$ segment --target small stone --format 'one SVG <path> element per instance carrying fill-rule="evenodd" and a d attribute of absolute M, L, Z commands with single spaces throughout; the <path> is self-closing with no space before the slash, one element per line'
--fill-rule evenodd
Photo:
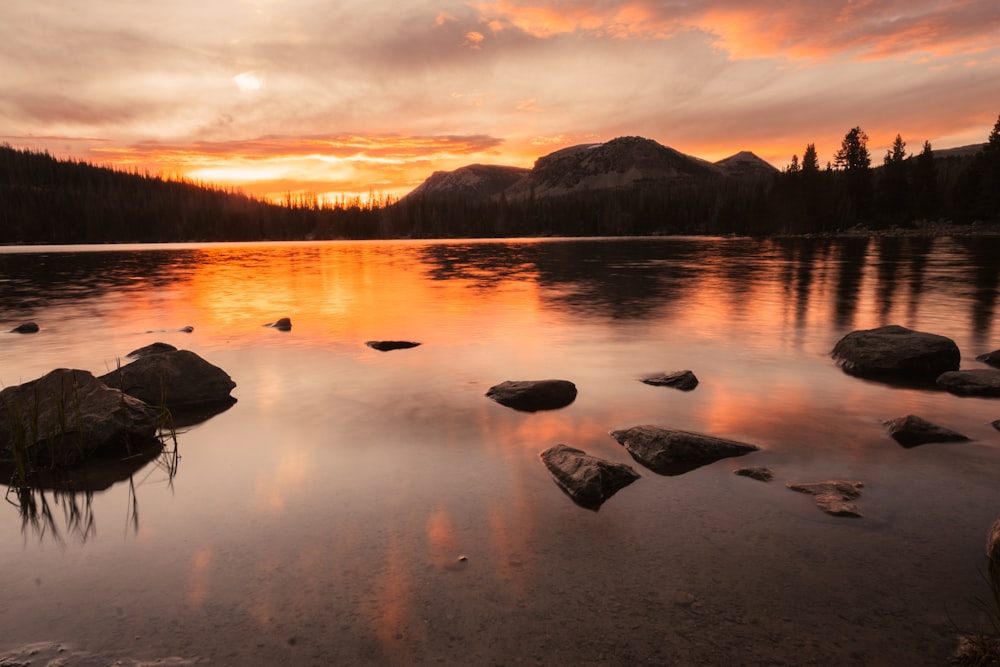
<path fill-rule="evenodd" d="M 463 554 L 458 556 L 458 561 L 462 562 L 467 561 L 467 556 Z"/>
<path fill-rule="evenodd" d="M 291 321 L 289 317 L 284 317 L 272 322 L 262 326 L 274 328 L 280 331 L 290 331 L 292 327 Z"/>
<path fill-rule="evenodd" d="M 891 437 L 905 447 L 911 447 L 923 444 L 939 442 L 957 442 L 970 440 L 967 436 L 932 423 L 914 415 L 908 415 L 884 422 Z"/>
<path fill-rule="evenodd" d="M 834 516 L 861 517 L 859 509 L 852 501 L 860 495 L 860 489 L 865 485 L 861 482 L 831 480 L 822 482 L 790 484 L 786 485 L 794 491 L 813 495 L 817 506 L 825 512 Z"/>
<path fill-rule="evenodd" d="M 414 348 L 420 345 L 419 342 L 388 340 L 382 341 L 366 341 L 365 345 L 379 351 L 389 351 L 393 350 Z"/>
<path fill-rule="evenodd" d="M 748 477 L 759 481 L 768 482 L 773 479 L 773 471 L 766 467 L 749 467 L 745 468 L 740 468 L 733 471 L 736 475 Z"/>
<path fill-rule="evenodd" d="M 655 386 L 666 386 L 675 388 L 684 391 L 690 391 L 696 388 L 700 381 L 691 370 L 684 370 L 670 373 L 665 373 L 644 378 L 640 381 L 644 383 Z"/>
<path fill-rule="evenodd" d="M 22 334 L 37 333 L 39 330 L 39 325 L 34 322 L 26 322 L 10 330 L 10 333 L 17 333 Z"/>
<path fill-rule="evenodd" d="M 500 404 L 520 411 L 533 412 L 543 410 L 552 410 L 562 408 L 572 403 L 577 395 L 577 387 L 571 382 L 566 380 L 552 379 L 532 380 L 506 381 L 492 387 L 487 391 L 486 396 Z"/>

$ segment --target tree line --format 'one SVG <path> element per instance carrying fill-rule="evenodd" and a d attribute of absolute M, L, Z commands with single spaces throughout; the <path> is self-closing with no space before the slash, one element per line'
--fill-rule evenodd
<path fill-rule="evenodd" d="M 509 201 L 505 196 L 477 199 L 459 196 L 408 197 L 396 202 L 388 198 L 363 203 L 357 198 L 324 205 L 315 198 L 291 197 L 279 205 L 231 190 L 57 159 L 47 153 L 0 146 L 0 243 L 89 243 L 403 238 L 640 235 L 663 234 L 738 234 L 755 235 L 829 233 L 859 225 L 874 229 L 914 226 L 921 221 L 947 220 L 960 224 L 1000 219 L 1000 117 L 984 145 L 973 155 L 938 157 L 926 140 L 918 154 L 907 153 L 905 141 L 898 134 L 879 165 L 874 167 L 866 133 L 858 126 L 847 131 L 832 162 L 821 167 L 812 143 L 780 173 L 755 179 L 719 179 L 588 192 L 565 196 Z"/>

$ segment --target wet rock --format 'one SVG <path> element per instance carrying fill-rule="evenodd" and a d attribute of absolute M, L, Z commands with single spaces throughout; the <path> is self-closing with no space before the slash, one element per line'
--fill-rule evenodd
<path fill-rule="evenodd" d="M 559 444 L 540 453 L 540 457 L 558 485 L 580 506 L 597 511 L 601 505 L 618 491 L 641 477 L 630 466 L 609 461 L 589 455 L 582 451 L 562 444 Z"/>
<path fill-rule="evenodd" d="M 992 422 L 991 423 L 992 426 L 999 431 L 1000 431 L 1000 420 L 996 420 Z"/>
<path fill-rule="evenodd" d="M 237 385 L 225 371 L 211 364 L 193 352 L 185 350 L 176 350 L 141 356 L 134 361 L 100 377 L 101 381 L 111 387 L 121 389 L 126 393 L 154 406 L 164 405 L 171 409 L 232 402 L 230 391 Z"/>
<path fill-rule="evenodd" d="M 144 333 L 150 334 L 161 333 L 191 333 L 195 330 L 193 326 L 188 325 L 177 329 L 171 329 L 149 330 Z"/>
<path fill-rule="evenodd" d="M 152 354 L 176 351 L 177 348 L 169 344 L 161 342 L 155 342 L 151 344 L 134 350 L 125 356 L 129 358 L 136 358 Z"/>
<path fill-rule="evenodd" d="M 939 426 L 914 415 L 909 415 L 884 422 L 890 436 L 904 447 L 911 447 L 923 444 L 939 442 L 951 442 L 968 441 L 969 438 L 955 431 Z"/>
<path fill-rule="evenodd" d="M 610 436 L 623 445 L 634 459 L 654 472 L 667 475 L 678 475 L 723 458 L 741 456 L 760 449 L 754 445 L 681 430 L 668 429 L 647 425 L 640 425 L 628 429 L 611 431 Z"/>
<path fill-rule="evenodd" d="M 533 381 L 506 381 L 490 388 L 485 395 L 489 398 L 503 405 L 517 410 L 532 412 L 542 410 L 550 410 L 562 408 L 570 404 L 575 400 L 577 393 L 576 385 L 566 380 L 550 379 Z"/>
<path fill-rule="evenodd" d="M 388 351 L 402 349 L 407 349 L 419 346 L 419 342 L 387 340 L 382 341 L 366 341 L 364 345 L 380 351 Z"/>
<path fill-rule="evenodd" d="M 28 334 L 33 333 L 37 333 L 39 330 L 39 325 L 34 322 L 27 322 L 21 324 L 14 328 L 10 330 L 10 333 Z"/>
<path fill-rule="evenodd" d="M 1000 370 L 986 369 L 975 369 L 977 370 L 953 371 L 942 373 L 937 379 L 937 384 L 950 393 L 962 396 L 995 397 L 1000 397 Z"/>
<path fill-rule="evenodd" d="M 57 369 L 36 380 L 4 389 L 0 394 L 0 460 L 10 462 L 15 450 L 38 466 L 51 467 L 68 467 L 80 465 L 96 453 L 107 451 L 125 451 L 130 443 L 154 438 L 158 425 L 158 412 L 140 400 L 109 387 L 86 370 Z"/>
<path fill-rule="evenodd" d="M 986 546 L 986 553 L 992 565 L 995 566 L 1000 565 L 1000 518 L 998 518 L 991 527 Z"/>
<path fill-rule="evenodd" d="M 699 380 L 691 370 L 684 370 L 669 373 L 665 373 L 644 378 L 641 381 L 647 384 L 655 386 L 666 386 L 675 388 L 684 391 L 690 391 L 697 387 Z"/>
<path fill-rule="evenodd" d="M 852 375 L 877 378 L 883 376 L 932 381 L 944 372 L 958 370 L 960 362 L 960 351 L 955 342 L 945 336 L 915 331 L 896 325 L 892 325 L 874 329 L 853 331 L 842 338 L 834 347 L 832 355 L 844 371 Z"/>
<path fill-rule="evenodd" d="M 817 506 L 825 512 L 834 516 L 855 517 L 861 517 L 859 509 L 852 501 L 860 496 L 860 489 L 864 486 L 862 482 L 833 480 L 824 482 L 788 484 L 788 488 L 798 492 L 813 495 Z"/>
<path fill-rule="evenodd" d="M 291 320 L 287 317 L 283 317 L 273 322 L 262 325 L 266 327 L 274 328 L 280 331 L 290 331 L 292 327 Z"/>
<path fill-rule="evenodd" d="M 766 467 L 746 467 L 736 469 L 733 471 L 736 475 L 748 477 L 759 481 L 768 482 L 773 479 L 773 471 Z"/>
<path fill-rule="evenodd" d="M 989 353 L 983 354 L 976 357 L 977 360 L 983 362 L 992 366 L 1000 368 L 1000 350 L 996 350 Z"/>

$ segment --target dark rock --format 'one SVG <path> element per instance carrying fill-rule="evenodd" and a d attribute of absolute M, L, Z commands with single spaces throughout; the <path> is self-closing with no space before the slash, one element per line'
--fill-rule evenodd
<path fill-rule="evenodd" d="M 669 386 L 684 391 L 690 391 L 697 387 L 699 381 L 693 372 L 688 370 L 656 375 L 641 379 L 641 381 L 647 384 L 658 386 Z"/>
<path fill-rule="evenodd" d="M 278 321 L 272 322 L 262 326 L 274 328 L 281 331 L 290 331 L 292 327 L 291 323 L 290 318 L 285 317 L 277 320 Z"/>
<path fill-rule="evenodd" d="M 968 441 L 968 437 L 946 428 L 934 424 L 914 415 L 909 415 L 884 422 L 891 437 L 906 448 L 928 443 Z"/>
<path fill-rule="evenodd" d="M 992 366 L 1000 368 L 1000 350 L 996 350 L 989 353 L 983 354 L 976 357 L 977 360 L 983 362 Z"/>
<path fill-rule="evenodd" d="M 744 468 L 735 469 L 734 473 L 740 476 L 743 476 L 765 482 L 770 482 L 773 478 L 773 471 L 766 467 L 748 467 Z"/>
<path fill-rule="evenodd" d="M 831 354 L 844 371 L 852 375 L 877 378 L 885 376 L 932 381 L 944 372 L 958 370 L 960 362 L 960 351 L 955 342 L 946 337 L 912 330 L 896 325 L 892 325 L 874 329 L 854 331 L 846 335 L 835 346 Z"/>
<path fill-rule="evenodd" d="M 1000 370 L 986 369 L 975 369 L 977 370 L 954 371 L 943 373 L 937 378 L 937 384 L 950 393 L 962 396 L 1000 397 Z"/>
<path fill-rule="evenodd" d="M 134 350 L 125 356 L 129 358 L 136 358 L 147 355 L 168 352 L 172 352 L 177 350 L 177 348 L 169 344 L 161 342 L 155 342 L 151 344 Z"/>
<path fill-rule="evenodd" d="M 78 466 L 99 451 L 126 451 L 130 443 L 154 438 L 158 425 L 158 412 L 140 400 L 109 387 L 85 370 L 57 369 L 34 381 L 4 389 L 0 394 L 0 460 L 11 462 L 15 446 L 29 460 L 40 466 L 59 467 Z"/>
<path fill-rule="evenodd" d="M 1000 565 L 1000 517 L 992 525 L 988 538 L 986 548 L 987 555 L 990 560 L 993 567 Z"/>
<path fill-rule="evenodd" d="M 860 511 L 852 501 L 860 496 L 860 490 L 863 486 L 863 482 L 842 481 L 832 480 L 822 482 L 810 483 L 788 484 L 787 486 L 794 491 L 814 495 L 817 506 L 825 512 L 834 516 L 861 517 Z"/>
<path fill-rule="evenodd" d="M 366 341 L 365 345 L 374 349 L 381 351 L 388 351 L 400 349 L 407 349 L 419 346 L 420 342 L 400 341 L 385 340 L 387 341 Z"/>
<path fill-rule="evenodd" d="M 194 327 L 189 325 L 176 329 L 171 329 L 149 330 L 144 333 L 150 334 L 159 333 L 173 333 L 177 332 L 182 333 L 190 333 L 194 331 Z"/>
<path fill-rule="evenodd" d="M 630 466 L 612 462 L 589 455 L 578 449 L 559 444 L 540 453 L 543 462 L 553 476 L 557 484 L 580 506 L 596 511 L 607 500 L 619 490 L 630 484 L 640 477 Z"/>
<path fill-rule="evenodd" d="M 610 435 L 627 449 L 634 459 L 648 468 L 660 474 L 671 475 L 682 474 L 701 466 L 728 457 L 740 456 L 758 450 L 758 446 L 701 434 L 646 425 L 642 425 L 623 430 L 610 431 Z"/>
<path fill-rule="evenodd" d="M 1000 430 L 1000 420 L 996 420 L 990 423 L 992 424 L 992 425 L 995 429 Z"/>
<path fill-rule="evenodd" d="M 37 323 L 33 322 L 27 322 L 21 324 L 14 328 L 10 330 L 10 333 L 18 333 L 23 334 L 36 333 L 39 331 L 39 327 Z"/>
<path fill-rule="evenodd" d="M 114 388 L 120 388 L 128 394 L 155 406 L 164 405 L 171 409 L 232 402 L 230 391 L 237 385 L 223 370 L 209 363 L 193 352 L 185 350 L 177 350 L 142 356 L 130 363 L 100 377 L 101 381 Z"/>
<path fill-rule="evenodd" d="M 506 381 L 492 387 L 487 391 L 486 396 L 499 403 L 517 410 L 532 412 L 542 410 L 549 410 L 562 408 L 570 404 L 575 400 L 577 393 L 576 385 L 566 380 L 548 379 L 535 381 Z"/>

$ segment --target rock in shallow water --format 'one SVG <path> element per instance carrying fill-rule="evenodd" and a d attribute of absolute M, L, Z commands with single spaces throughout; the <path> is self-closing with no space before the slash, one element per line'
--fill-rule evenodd
<path fill-rule="evenodd" d="M 911 447 L 923 444 L 939 442 L 951 442 L 968 441 L 969 438 L 955 431 L 934 424 L 914 415 L 909 415 L 884 422 L 891 437 L 905 447 Z"/>
<path fill-rule="evenodd" d="M 675 388 L 684 391 L 690 391 L 696 388 L 700 381 L 691 370 L 686 370 L 654 375 L 640 380 L 647 384 L 655 386 L 666 386 Z"/>
<path fill-rule="evenodd" d="M 37 323 L 33 322 L 26 322 L 10 330 L 10 333 L 16 333 L 23 334 L 36 333 L 39 331 L 39 327 Z"/>
<path fill-rule="evenodd" d="M 733 472 L 737 475 L 751 478 L 759 481 L 768 482 L 773 479 L 773 471 L 766 467 L 748 467 L 736 469 Z"/>
<path fill-rule="evenodd" d="M 1000 368 L 1000 350 L 994 350 L 992 352 L 980 355 L 976 357 L 977 360 L 983 362 L 992 366 Z"/>
<path fill-rule="evenodd" d="M 901 378 L 932 381 L 944 372 L 958 370 L 961 356 L 958 346 L 949 338 L 934 334 L 911 330 L 896 324 L 875 329 L 853 331 L 842 338 L 834 347 L 832 355 L 845 372 L 854 375 L 868 377 L 896 376 Z"/>
<path fill-rule="evenodd" d="M 630 466 L 616 463 L 586 454 L 581 450 L 560 444 L 541 452 L 540 457 L 560 487 L 579 505 L 596 511 L 601 505 L 618 491 L 641 477 Z"/>
<path fill-rule="evenodd" d="M 1000 397 L 1000 370 L 986 369 L 977 369 L 975 370 L 955 371 L 943 373 L 937 378 L 937 384 L 950 393 L 962 396 L 995 397 Z"/>
<path fill-rule="evenodd" d="M 280 331 L 290 331 L 292 327 L 291 320 L 287 317 L 283 317 L 273 322 L 262 325 L 266 327 L 274 328 Z"/>
<path fill-rule="evenodd" d="M 193 352 L 186 350 L 175 350 L 140 356 L 134 361 L 100 377 L 101 381 L 110 387 L 121 389 L 126 393 L 154 406 L 164 405 L 171 409 L 209 405 L 234 401 L 229 393 L 237 385 L 225 371 L 211 364 Z"/>
<path fill-rule="evenodd" d="M 566 380 L 548 379 L 533 381 L 506 381 L 490 388 L 486 393 L 487 397 L 503 405 L 517 410 L 531 412 L 542 410 L 550 410 L 562 408 L 570 404 L 575 400 L 577 393 L 576 385 Z"/>
<path fill-rule="evenodd" d="M 365 345 L 374 349 L 381 351 L 388 351 L 413 348 L 419 346 L 420 342 L 388 340 L 381 341 L 366 341 Z"/>
<path fill-rule="evenodd" d="M 725 458 L 744 455 L 760 449 L 754 445 L 681 430 L 669 429 L 648 425 L 642 425 L 623 430 L 610 431 L 609 435 L 625 447 L 634 459 L 654 472 L 666 475 L 678 475 L 715 461 Z"/>
<path fill-rule="evenodd" d="M 862 517 L 858 508 L 852 501 L 860 495 L 860 489 L 864 486 L 862 482 L 856 481 L 850 481 L 831 480 L 822 482 L 789 484 L 787 486 L 794 491 L 813 495 L 817 506 L 825 512 L 834 516 L 855 517 Z"/>

